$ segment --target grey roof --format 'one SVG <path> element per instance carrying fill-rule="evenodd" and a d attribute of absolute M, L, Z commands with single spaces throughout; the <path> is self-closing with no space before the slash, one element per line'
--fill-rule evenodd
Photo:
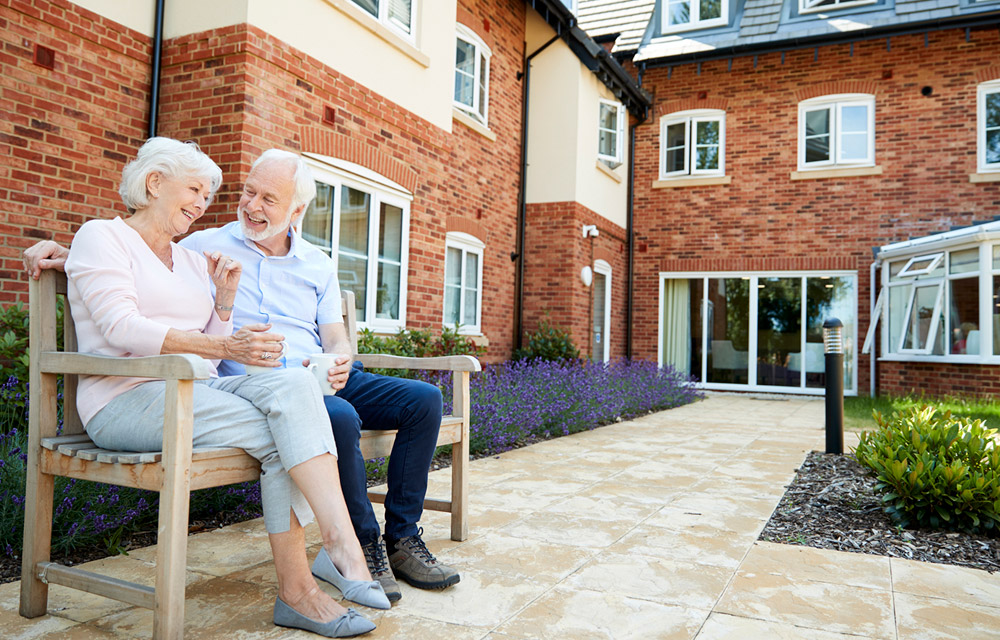
<path fill-rule="evenodd" d="M 798 0 L 731 0 L 733 21 L 729 26 L 687 31 L 665 35 L 660 34 L 660 9 L 658 0 L 579 0 L 579 25 L 593 38 L 620 32 L 613 48 L 614 53 L 633 54 L 634 62 L 658 60 L 667 63 L 672 59 L 690 60 L 752 52 L 793 42 L 798 46 L 809 46 L 827 41 L 857 39 L 896 32 L 925 25 L 928 29 L 1000 23 L 1000 2 L 993 0 L 975 2 L 971 0 L 878 0 L 874 3 L 798 15 Z"/>
<path fill-rule="evenodd" d="M 612 52 L 631 51 L 638 48 L 651 17 L 656 0 L 579 0 L 577 14 L 579 26 L 593 38 L 614 34 L 620 34 L 616 40 Z"/>

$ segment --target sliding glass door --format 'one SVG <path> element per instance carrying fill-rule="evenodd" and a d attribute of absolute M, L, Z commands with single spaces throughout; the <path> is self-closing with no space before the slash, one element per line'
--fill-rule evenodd
<path fill-rule="evenodd" d="M 704 274 L 661 274 L 660 363 L 692 375 L 706 388 L 821 393 L 825 385 L 825 361 L 823 347 L 822 325 L 829 317 L 838 317 L 844 324 L 845 372 L 845 391 L 856 392 L 855 354 L 857 299 L 856 276 L 851 273 L 804 273 Z"/>

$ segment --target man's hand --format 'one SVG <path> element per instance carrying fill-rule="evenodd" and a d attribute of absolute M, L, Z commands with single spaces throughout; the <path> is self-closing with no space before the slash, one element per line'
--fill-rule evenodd
<path fill-rule="evenodd" d="M 68 249 L 50 240 L 39 242 L 24 250 L 22 256 L 25 269 L 32 279 L 39 279 L 42 269 L 55 269 L 59 271 L 64 271 L 64 266 L 69 253 Z"/>
<path fill-rule="evenodd" d="M 333 389 L 339 391 L 345 387 L 351 371 L 352 365 L 352 356 L 345 354 L 337 354 L 335 367 L 329 369 L 327 378 Z M 304 367 L 308 367 L 310 363 L 309 359 L 304 359 L 302 363 Z"/>
<path fill-rule="evenodd" d="M 230 336 L 226 336 L 224 359 L 232 360 L 241 363 L 269 367 L 278 367 L 282 366 L 280 359 L 284 349 L 284 335 L 268 332 L 272 324 L 250 324 L 244 326 Z"/>

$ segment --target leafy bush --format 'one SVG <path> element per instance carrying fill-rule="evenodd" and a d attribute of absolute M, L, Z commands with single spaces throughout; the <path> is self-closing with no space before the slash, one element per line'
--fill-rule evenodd
<path fill-rule="evenodd" d="M 972 533 L 997 533 L 1000 528 L 1000 449 L 994 439 L 997 430 L 986 428 L 982 422 L 955 419 L 949 411 L 939 415 L 933 405 L 896 412 L 888 420 L 875 413 L 876 430 L 862 433 L 855 455 L 859 463 L 875 472 L 885 510 L 898 525 L 960 530 Z"/>
<path fill-rule="evenodd" d="M 537 359 L 549 361 L 575 360 L 579 358 L 579 350 L 574 344 L 568 331 L 560 327 L 551 324 L 544 318 L 539 324 L 538 329 L 532 333 L 526 333 L 527 345 L 514 351 L 513 358 L 517 360 L 532 360 Z"/>
<path fill-rule="evenodd" d="M 457 327 L 453 329 L 446 326 L 438 336 L 427 330 L 401 328 L 394 336 L 379 336 L 369 329 L 360 329 L 358 339 L 358 353 L 393 355 L 409 357 L 432 357 L 452 355 L 470 355 L 478 358 L 485 354 L 487 348 L 477 345 L 470 337 L 459 335 Z M 374 373 L 410 378 L 419 377 L 415 371 L 402 369 L 370 369 Z"/>

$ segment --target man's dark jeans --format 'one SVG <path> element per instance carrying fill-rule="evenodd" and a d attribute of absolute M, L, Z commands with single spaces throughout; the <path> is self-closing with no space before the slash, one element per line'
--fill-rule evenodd
<path fill-rule="evenodd" d="M 365 463 L 359 446 L 360 430 L 398 430 L 389 460 L 385 529 L 386 536 L 394 539 L 416 535 L 427 487 L 427 478 L 435 449 L 442 416 L 442 397 L 438 387 L 420 381 L 383 376 L 365 372 L 357 361 L 345 387 L 333 396 L 324 396 L 338 451 L 338 467 L 344 497 L 359 541 L 363 544 L 379 537 L 378 521 L 367 495 Z"/>

